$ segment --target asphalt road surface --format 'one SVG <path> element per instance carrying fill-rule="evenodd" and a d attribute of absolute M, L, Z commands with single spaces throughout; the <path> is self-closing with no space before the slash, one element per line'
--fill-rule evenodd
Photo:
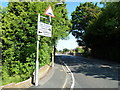
<path fill-rule="evenodd" d="M 118 88 L 120 79 L 120 77 L 118 73 L 119 64 L 116 62 L 106 61 L 104 60 L 90 59 L 78 56 L 64 55 L 58 55 L 55 57 L 59 58 L 66 63 L 72 72 L 74 76 L 75 80 L 75 83 L 74 88 Z"/>

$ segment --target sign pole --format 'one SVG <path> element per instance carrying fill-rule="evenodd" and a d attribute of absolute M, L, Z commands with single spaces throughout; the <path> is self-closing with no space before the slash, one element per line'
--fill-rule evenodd
<path fill-rule="evenodd" d="M 42 17 L 42 16 L 40 16 L 40 14 L 38 14 L 38 23 L 37 23 L 37 52 L 36 52 L 37 54 L 36 54 L 35 86 L 38 86 L 38 80 L 40 79 L 38 77 L 39 76 L 39 60 L 38 59 L 39 59 L 39 41 L 40 41 L 40 35 L 47 36 L 47 37 L 51 37 L 50 33 L 51 34 L 51 31 L 52 31 L 52 26 L 50 24 L 51 23 L 51 17 L 55 17 L 51 7 L 50 5 L 44 14 L 49 16 L 49 24 L 48 25 L 40 22 L 40 17 Z M 54 49 L 53 49 L 53 51 L 52 51 L 52 67 L 54 67 Z M 47 26 L 47 30 L 46 29 L 47 33 L 45 31 L 43 27 L 43 26 Z M 45 17 L 43 17 L 44 19 Z M 53 48 L 54 48 L 54 47 Z"/>
<path fill-rule="evenodd" d="M 51 17 L 49 15 L 49 25 L 51 22 Z"/>
<path fill-rule="evenodd" d="M 36 62 L 36 66 L 35 79 L 35 86 L 38 86 L 38 78 L 39 72 L 38 74 L 39 68 L 39 59 L 38 61 L 39 55 L 39 43 L 40 37 L 41 36 L 37 35 L 37 51 Z M 38 24 L 39 26 L 40 18 L 40 14 L 38 14 Z M 37 29 L 38 29 L 38 28 L 37 27 Z"/>
<path fill-rule="evenodd" d="M 54 47 L 53 45 L 52 57 L 52 67 L 54 67 Z"/>
<path fill-rule="evenodd" d="M 52 55 L 52 67 L 54 67 L 54 48 L 53 46 Z M 51 22 L 51 17 L 49 15 L 49 25 Z"/>
<path fill-rule="evenodd" d="M 44 14 L 49 16 L 49 25 L 51 22 L 51 17 L 55 17 L 51 6 L 49 6 L 47 10 L 46 10 Z M 52 67 L 54 67 L 54 47 L 53 45 L 52 56 Z"/>

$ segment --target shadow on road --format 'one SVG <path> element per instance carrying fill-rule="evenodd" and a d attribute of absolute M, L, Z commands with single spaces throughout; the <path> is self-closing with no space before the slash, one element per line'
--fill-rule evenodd
<path fill-rule="evenodd" d="M 120 81 L 120 75 L 119 77 L 120 73 L 118 71 L 119 67 L 118 63 L 109 61 L 101 60 L 94 59 L 90 59 L 82 57 L 76 56 L 69 56 L 61 55 L 57 55 L 56 57 L 56 61 L 55 63 L 61 64 L 59 63 L 58 62 L 58 58 L 59 58 L 67 64 L 70 68 L 73 73 L 81 73 L 87 76 L 93 76 L 95 78 L 101 78 L 106 79 L 106 78 L 110 80 L 113 80 Z"/>

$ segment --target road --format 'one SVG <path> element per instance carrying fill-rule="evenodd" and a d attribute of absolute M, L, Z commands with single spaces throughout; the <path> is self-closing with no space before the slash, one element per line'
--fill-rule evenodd
<path fill-rule="evenodd" d="M 120 77 L 118 73 L 118 63 L 110 61 L 100 60 L 94 59 L 90 59 L 78 56 L 64 55 L 58 55 L 55 57 L 59 58 L 66 63 L 72 72 L 74 76 L 75 79 L 75 83 L 74 88 L 118 88 L 118 85 Z"/>

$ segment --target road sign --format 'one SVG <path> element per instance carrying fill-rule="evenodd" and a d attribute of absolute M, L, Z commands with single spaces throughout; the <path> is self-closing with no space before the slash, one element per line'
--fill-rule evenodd
<path fill-rule="evenodd" d="M 42 23 L 44 22 L 39 22 L 38 25 L 38 29 L 37 34 L 40 35 L 48 37 L 51 37 L 52 35 L 52 26 L 50 24 Z"/>
<path fill-rule="evenodd" d="M 47 10 L 46 10 L 44 14 L 50 16 L 51 17 L 55 17 L 51 6 L 49 6 Z"/>

